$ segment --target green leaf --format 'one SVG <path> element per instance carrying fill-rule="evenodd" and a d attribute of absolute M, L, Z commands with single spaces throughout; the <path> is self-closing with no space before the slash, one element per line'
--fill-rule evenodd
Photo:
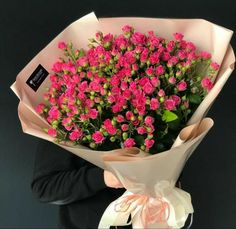
<path fill-rule="evenodd" d="M 196 104 L 200 104 L 202 100 L 201 96 L 196 94 L 190 94 L 189 97 L 189 101 L 192 103 Z"/>
<path fill-rule="evenodd" d="M 77 56 L 81 57 L 85 56 L 85 52 L 84 49 L 81 48 L 79 51 L 79 55 Z"/>
<path fill-rule="evenodd" d="M 176 120 L 178 117 L 176 114 L 168 110 L 164 110 L 163 116 L 162 117 L 162 121 L 169 122 Z"/>

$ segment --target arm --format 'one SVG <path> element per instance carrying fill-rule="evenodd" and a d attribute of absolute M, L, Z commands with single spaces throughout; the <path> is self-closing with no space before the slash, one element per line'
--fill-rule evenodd
<path fill-rule="evenodd" d="M 34 194 L 41 202 L 46 202 L 56 204 L 67 204 L 77 200 L 83 199 L 95 195 L 99 191 L 107 187 L 104 180 L 104 170 L 89 163 L 84 164 L 84 160 L 81 158 L 81 167 L 76 169 L 74 161 L 78 157 L 71 153 L 52 143 L 45 141 L 40 140 L 40 142 L 36 153 L 34 170 L 33 177 L 31 184 L 31 189 Z"/>

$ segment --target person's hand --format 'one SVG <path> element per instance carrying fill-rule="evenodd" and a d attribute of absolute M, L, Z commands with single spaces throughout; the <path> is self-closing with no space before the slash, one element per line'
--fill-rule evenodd
<path fill-rule="evenodd" d="M 104 170 L 104 181 L 107 186 L 113 188 L 123 188 L 123 186 L 117 178 L 110 172 L 106 170 Z"/>

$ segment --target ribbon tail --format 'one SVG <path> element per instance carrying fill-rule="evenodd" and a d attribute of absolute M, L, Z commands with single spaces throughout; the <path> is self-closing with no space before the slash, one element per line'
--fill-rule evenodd
<path fill-rule="evenodd" d="M 130 222 L 127 223 L 131 212 L 129 211 L 119 211 L 119 212 L 115 210 L 117 202 L 122 198 L 130 194 L 130 192 L 126 191 L 123 195 L 116 200 L 109 204 L 105 211 L 104 212 L 98 226 L 98 229 L 109 229 L 111 225 L 112 226 L 124 226 L 129 225 L 132 223 Z"/>
<path fill-rule="evenodd" d="M 170 227 L 177 228 L 181 228 L 184 226 L 189 214 L 193 214 L 194 210 L 191 202 L 191 198 L 190 194 L 180 189 L 175 187 L 172 191 L 168 196 L 164 198 L 169 204 L 170 208 L 170 212 L 168 221 L 167 222 Z"/>

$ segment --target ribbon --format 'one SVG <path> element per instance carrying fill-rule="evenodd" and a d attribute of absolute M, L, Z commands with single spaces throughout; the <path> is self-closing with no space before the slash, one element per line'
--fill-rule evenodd
<path fill-rule="evenodd" d="M 131 192 L 127 191 L 120 197 L 109 205 L 103 214 L 98 227 L 100 229 L 108 229 L 112 226 L 123 226 L 128 225 L 132 223 L 132 227 L 137 229 L 144 228 L 142 229 L 151 228 L 179 228 L 183 227 L 187 218 L 189 214 L 193 213 L 193 207 L 192 207 L 190 194 L 178 188 L 173 187 L 167 196 L 158 194 L 156 198 L 145 195 L 139 194 L 135 194 Z M 127 222 L 130 215 L 131 213 L 131 222 Z"/>

